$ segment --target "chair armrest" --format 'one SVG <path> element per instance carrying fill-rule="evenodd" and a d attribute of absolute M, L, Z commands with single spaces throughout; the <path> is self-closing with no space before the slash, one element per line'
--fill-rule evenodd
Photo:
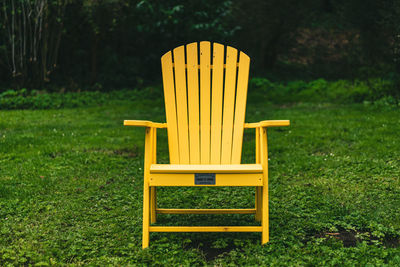
<path fill-rule="evenodd" d="M 160 128 L 167 128 L 167 123 L 158 123 L 149 121 L 139 120 L 124 120 L 124 126 L 130 126 L 143 127 Z"/>
<path fill-rule="evenodd" d="M 245 123 L 245 128 L 250 128 L 267 127 L 273 127 L 284 126 L 288 126 L 290 125 L 290 121 L 288 120 L 265 120 L 255 123 Z"/>

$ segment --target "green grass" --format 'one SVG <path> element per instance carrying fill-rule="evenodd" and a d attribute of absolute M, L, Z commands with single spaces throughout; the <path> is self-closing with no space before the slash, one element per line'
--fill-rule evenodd
<path fill-rule="evenodd" d="M 400 110 L 395 108 L 380 108 L 365 105 L 299 104 L 291 106 L 266 105 L 261 101 L 248 106 L 246 121 L 252 122 L 264 119 L 291 119 L 292 127 L 269 129 L 270 197 L 270 244 L 260 246 L 260 233 L 151 233 L 150 248 L 143 251 L 141 247 L 143 157 L 144 130 L 122 126 L 122 119 L 148 119 L 164 122 L 163 102 L 113 101 L 105 106 L 70 109 L 0 111 L 0 265 L 14 264 L 19 265 L 101 265 L 105 264 L 120 265 L 154 264 L 177 265 L 380 265 L 400 265 Z M 247 188 L 160 188 L 158 200 L 161 207 L 224 208 L 250 208 L 254 203 L 254 189 Z M 168 225 L 255 225 L 252 215 L 159 215 L 157 223 Z M 245 132 L 244 162 L 254 161 L 254 132 Z M 165 132 L 159 131 L 159 162 L 167 163 L 167 140 Z"/>

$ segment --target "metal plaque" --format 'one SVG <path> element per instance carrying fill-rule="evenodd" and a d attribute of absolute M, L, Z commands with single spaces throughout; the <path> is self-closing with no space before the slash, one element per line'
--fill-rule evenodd
<path fill-rule="evenodd" d="M 195 185 L 215 185 L 216 181 L 215 176 L 216 178 L 215 173 L 195 173 Z"/>

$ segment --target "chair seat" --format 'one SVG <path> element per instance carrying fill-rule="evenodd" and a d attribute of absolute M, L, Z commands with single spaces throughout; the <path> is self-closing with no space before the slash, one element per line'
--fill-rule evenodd
<path fill-rule="evenodd" d="M 150 168 L 150 173 L 263 173 L 262 164 L 239 164 L 217 165 L 191 165 L 169 164 L 152 164 Z"/>

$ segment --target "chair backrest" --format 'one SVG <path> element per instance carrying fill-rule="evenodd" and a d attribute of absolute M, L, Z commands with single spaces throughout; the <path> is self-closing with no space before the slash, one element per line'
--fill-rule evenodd
<path fill-rule="evenodd" d="M 180 46 L 164 54 L 161 59 L 167 124 L 170 161 L 171 164 L 240 164 L 241 159 L 247 92 L 250 58 L 241 51 L 238 57 L 238 50 L 229 46 L 213 43 L 212 48 L 210 42 L 204 41 L 199 43 L 191 43 L 185 46 Z"/>

